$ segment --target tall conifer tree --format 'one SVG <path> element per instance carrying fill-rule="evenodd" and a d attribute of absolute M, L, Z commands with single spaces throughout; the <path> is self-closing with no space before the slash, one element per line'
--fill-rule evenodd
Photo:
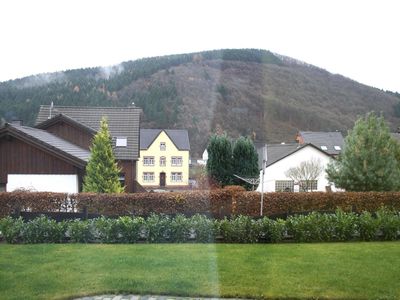
<path fill-rule="evenodd" d="M 111 138 L 108 128 L 107 118 L 103 117 L 100 124 L 100 129 L 93 139 L 92 145 L 90 149 L 91 151 L 91 156 L 86 167 L 86 175 L 84 179 L 83 190 L 84 192 L 107 193 L 122 193 L 124 190 L 120 183 L 119 178 L 120 169 L 116 163 L 114 154 L 112 149 Z"/>
<path fill-rule="evenodd" d="M 399 190 L 400 186 L 400 165 L 397 156 L 399 152 L 399 145 L 391 136 L 388 128 L 382 116 L 378 117 L 373 113 L 368 113 L 365 117 L 357 120 L 353 129 L 349 133 L 345 140 L 345 147 L 338 160 L 330 164 L 327 169 L 328 179 L 333 182 L 338 187 L 346 189 L 348 191 L 390 191 Z"/>
<path fill-rule="evenodd" d="M 239 137 L 236 141 L 233 147 L 233 155 L 232 159 L 233 159 L 232 163 L 233 167 L 233 174 L 246 178 L 253 178 L 259 176 L 258 161 L 258 155 L 256 150 L 251 140 L 245 137 Z M 243 184 L 243 182 L 240 183 Z"/>
<path fill-rule="evenodd" d="M 207 168 L 208 175 L 214 180 L 223 186 L 231 184 L 232 178 L 232 149 L 231 142 L 225 134 L 221 135 L 215 135 L 211 136 L 209 144 L 207 148 L 208 155 Z"/>

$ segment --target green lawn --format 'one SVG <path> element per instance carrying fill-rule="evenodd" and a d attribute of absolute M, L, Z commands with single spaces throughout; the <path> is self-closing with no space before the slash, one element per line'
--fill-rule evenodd
<path fill-rule="evenodd" d="M 0 244 L 0 299 L 66 299 L 79 296 L 108 293 L 163 294 L 182 296 L 209 296 L 267 298 L 379 299 L 400 299 L 400 242 L 372 242 L 368 243 L 281 244 L 274 245 L 250 244 L 166 244 L 104 245 L 100 244 L 26 245 L 16 245 Z"/>

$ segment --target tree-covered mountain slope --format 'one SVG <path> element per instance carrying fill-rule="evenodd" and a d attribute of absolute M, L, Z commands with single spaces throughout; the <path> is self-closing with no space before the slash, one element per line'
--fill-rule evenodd
<path fill-rule="evenodd" d="M 250 49 L 234 50 L 228 49 L 150 58 L 126 62 L 116 66 L 73 70 L 62 72 L 36 75 L 16 80 L 0 83 L 0 115 L 4 120 L 21 119 L 27 124 L 32 125 L 41 104 L 49 104 L 53 101 L 55 105 L 108 106 L 127 106 L 133 103 L 143 109 L 142 128 L 187 128 L 189 131 L 193 157 L 199 156 L 205 147 L 210 133 L 216 130 L 223 130 L 233 137 L 241 135 L 252 135 L 256 140 L 274 142 L 293 141 L 297 130 L 331 131 L 338 130 L 346 133 L 353 125 L 358 116 L 370 111 L 382 112 L 393 130 L 400 125 L 398 109 L 400 100 L 397 94 L 385 92 L 359 83 L 339 75 L 335 75 L 316 67 L 263 50 Z"/>

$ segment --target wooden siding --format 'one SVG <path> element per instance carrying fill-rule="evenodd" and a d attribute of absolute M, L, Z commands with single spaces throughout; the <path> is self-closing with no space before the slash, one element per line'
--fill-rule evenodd
<path fill-rule="evenodd" d="M 125 192 L 131 193 L 136 192 L 135 190 L 136 170 L 136 161 L 128 160 L 120 160 L 122 161 L 118 161 L 118 165 L 122 168 L 122 173 L 124 173 L 125 177 Z"/>
<path fill-rule="evenodd" d="M 89 150 L 89 146 L 91 146 L 91 142 L 93 137 L 93 135 L 81 128 L 72 125 L 65 122 L 58 122 L 44 129 L 45 130 L 63 139 L 83 148 Z"/>
<path fill-rule="evenodd" d="M 7 183 L 7 174 L 79 174 L 80 170 L 76 167 L 65 161 L 37 147 L 31 145 L 14 137 L 6 136 L 0 139 L 0 184 L 4 184 Z"/>

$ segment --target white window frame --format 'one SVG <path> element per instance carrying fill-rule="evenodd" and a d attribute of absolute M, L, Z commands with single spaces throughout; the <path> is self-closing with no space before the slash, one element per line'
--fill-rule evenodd
<path fill-rule="evenodd" d="M 318 190 L 318 180 L 309 180 L 309 183 L 310 187 L 306 190 L 308 191 L 312 191 L 310 190 L 314 191 Z M 300 181 L 299 185 L 300 191 L 301 191 L 305 190 L 303 189 L 303 185 L 304 185 L 308 184 L 306 182 L 308 181 L 304 180 L 301 180 L 303 181 Z"/>
<path fill-rule="evenodd" d="M 127 137 L 116 137 L 116 147 L 127 147 Z"/>
<path fill-rule="evenodd" d="M 166 151 L 166 143 L 164 142 L 160 142 L 160 151 Z"/>
<path fill-rule="evenodd" d="M 144 156 L 143 159 L 143 166 L 154 166 L 154 156 Z"/>
<path fill-rule="evenodd" d="M 143 172 L 143 177 L 142 177 L 144 182 L 154 182 L 155 178 L 154 176 L 154 172 Z"/>
<path fill-rule="evenodd" d="M 182 172 L 171 172 L 171 182 L 181 182 L 183 181 Z"/>
<path fill-rule="evenodd" d="M 175 166 L 181 167 L 183 163 L 183 161 L 182 156 L 175 156 L 171 157 L 171 166 L 177 167 Z"/>
<path fill-rule="evenodd" d="M 167 160 L 165 156 L 161 156 L 159 161 L 159 165 L 162 167 L 165 167 L 166 165 Z"/>
<path fill-rule="evenodd" d="M 292 180 L 276 180 L 275 183 L 275 191 L 278 192 L 283 192 L 287 190 L 285 189 L 289 189 L 290 192 L 294 192 L 294 181 Z"/>

